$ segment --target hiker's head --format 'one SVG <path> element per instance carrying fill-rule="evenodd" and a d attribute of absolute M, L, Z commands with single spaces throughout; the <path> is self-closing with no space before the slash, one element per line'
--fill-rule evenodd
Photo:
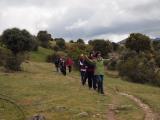
<path fill-rule="evenodd" d="M 96 57 L 99 58 L 101 57 L 101 52 L 99 50 L 96 54 Z"/>
<path fill-rule="evenodd" d="M 92 52 L 94 51 L 90 52 L 89 56 L 92 57 L 94 57 L 94 52 Z"/>
<path fill-rule="evenodd" d="M 82 60 L 84 58 L 84 54 L 81 54 L 80 57 Z"/>

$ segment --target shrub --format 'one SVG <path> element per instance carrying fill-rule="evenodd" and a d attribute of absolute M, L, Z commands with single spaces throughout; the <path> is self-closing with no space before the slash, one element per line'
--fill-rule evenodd
<path fill-rule="evenodd" d="M 141 51 L 150 51 L 151 49 L 151 41 L 149 37 L 140 33 L 134 33 L 130 34 L 130 35 L 127 39 L 125 44 L 127 48 L 132 49 L 130 50 L 134 50 L 139 53 Z"/>
<path fill-rule="evenodd" d="M 45 48 L 49 48 L 50 47 L 49 42 L 52 38 L 51 35 L 52 34 L 50 34 L 46 31 L 39 31 L 37 35 L 38 40 L 40 41 L 40 45 Z"/>
<path fill-rule="evenodd" d="M 156 72 L 156 69 L 154 61 L 148 61 L 148 60 L 145 56 L 141 55 L 136 55 L 135 57 L 126 59 L 127 60 L 121 60 L 118 65 L 118 69 L 120 76 L 126 77 L 129 79 L 126 79 L 133 82 L 142 83 L 146 83 L 155 84 L 159 84 L 157 83 L 156 82 L 157 77 L 155 70 Z"/>
<path fill-rule="evenodd" d="M 31 50 L 34 51 L 38 51 L 39 46 L 40 44 L 35 36 L 34 38 L 33 36 L 33 40 L 31 42 Z"/>
<path fill-rule="evenodd" d="M 11 51 L 11 55 L 10 55 L 6 58 L 5 65 L 4 65 L 6 69 L 10 69 L 13 70 L 18 71 L 20 70 L 20 66 L 24 59 L 24 57 L 25 53 L 30 51 L 34 48 L 35 50 L 35 44 L 34 37 L 26 30 L 21 30 L 17 28 L 11 28 L 13 29 L 8 29 L 4 31 L 1 37 L 1 42 L 3 46 Z"/>
<path fill-rule="evenodd" d="M 61 49 L 56 45 L 53 47 L 53 50 L 57 52 L 58 51 Z"/>
<path fill-rule="evenodd" d="M 66 49 L 66 47 L 65 40 L 62 38 L 56 38 L 55 40 L 56 42 L 57 47 L 58 46 L 61 51 L 62 49 L 62 51 Z"/>
<path fill-rule="evenodd" d="M 160 70 L 158 70 L 156 74 L 156 78 L 155 81 L 154 79 L 152 83 L 158 86 L 160 86 Z"/>
<path fill-rule="evenodd" d="M 10 51 L 6 50 L 8 49 L 0 48 L 0 66 L 4 66 L 7 56 L 9 56 L 11 54 Z"/>
<path fill-rule="evenodd" d="M 88 44 L 92 46 L 94 51 L 100 51 L 103 57 L 106 57 L 104 58 L 108 57 L 108 53 L 112 51 L 112 43 L 111 42 L 107 40 L 108 41 L 101 39 L 94 39 L 96 40 L 91 40 L 87 43 L 90 43 Z"/>
<path fill-rule="evenodd" d="M 11 54 L 8 56 L 7 57 L 4 65 L 7 70 L 20 71 L 21 69 L 20 64 L 21 66 L 21 64 L 24 60 L 24 56 L 23 55 L 19 55 L 15 56 Z"/>
<path fill-rule="evenodd" d="M 117 68 L 117 60 L 113 59 L 109 61 L 108 64 L 106 62 L 105 64 L 107 64 L 107 67 L 109 70 L 116 70 Z"/>
<path fill-rule="evenodd" d="M 46 61 L 47 62 L 53 63 L 57 57 L 66 57 L 67 55 L 65 52 L 59 51 L 52 54 L 53 55 L 48 55 Z"/>
<path fill-rule="evenodd" d="M 83 54 L 87 54 L 90 49 L 91 48 L 93 48 L 88 46 L 87 48 L 85 44 L 81 44 L 77 43 L 71 45 L 70 46 L 67 50 L 68 56 L 72 58 L 74 62 L 74 66 L 76 70 L 77 69 L 79 68 L 78 59 L 79 61 L 79 57 L 83 52 Z"/>
<path fill-rule="evenodd" d="M 160 51 L 160 41 L 153 41 L 152 44 L 154 50 L 156 51 Z"/>
<path fill-rule="evenodd" d="M 155 59 L 155 61 L 158 67 L 160 67 L 160 54 L 156 54 Z"/>

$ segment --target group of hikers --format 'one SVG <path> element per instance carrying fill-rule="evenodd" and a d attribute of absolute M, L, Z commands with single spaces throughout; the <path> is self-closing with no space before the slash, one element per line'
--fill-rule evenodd
<path fill-rule="evenodd" d="M 103 86 L 104 72 L 104 60 L 101 55 L 101 52 L 97 52 L 94 51 L 90 52 L 89 56 L 82 54 L 80 55 L 78 63 L 79 64 L 79 68 L 81 77 L 81 82 L 83 86 L 86 85 L 86 81 L 88 80 L 88 85 L 89 89 L 93 89 L 98 91 L 98 93 L 104 94 Z M 71 72 L 73 63 L 74 63 L 72 59 L 69 57 L 66 59 L 62 57 L 55 59 L 55 64 L 57 71 L 61 71 L 63 75 L 66 75 L 66 68 L 68 68 L 69 72 Z"/>
<path fill-rule="evenodd" d="M 72 71 L 72 67 L 74 62 L 73 61 L 70 57 L 66 57 L 68 58 L 66 60 L 65 57 L 57 57 L 54 62 L 56 69 L 57 72 L 60 72 L 64 75 L 66 75 L 66 69 L 67 71 L 66 67 L 67 69 L 68 67 L 69 73 Z"/>

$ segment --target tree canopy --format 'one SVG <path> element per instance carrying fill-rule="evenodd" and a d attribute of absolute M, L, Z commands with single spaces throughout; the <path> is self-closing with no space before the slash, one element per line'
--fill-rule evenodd
<path fill-rule="evenodd" d="M 32 47 L 33 36 L 26 30 L 21 30 L 17 28 L 11 28 L 13 29 L 8 29 L 3 32 L 1 39 L 2 45 L 3 43 L 6 48 L 11 50 L 13 54 L 17 54 L 21 52 L 30 51 Z"/>
<path fill-rule="evenodd" d="M 51 34 L 50 34 L 46 31 L 39 31 L 37 35 L 38 40 L 40 41 L 40 45 L 45 48 L 49 48 L 49 41 L 52 40 Z"/>
<path fill-rule="evenodd" d="M 107 40 L 108 41 L 101 39 L 96 39 L 94 40 L 90 40 L 89 43 L 92 47 L 93 45 L 93 50 L 96 51 L 100 51 L 101 52 L 103 56 L 107 56 L 109 52 L 113 51 L 112 50 L 112 46 L 111 42 Z"/>
<path fill-rule="evenodd" d="M 131 35 L 127 38 L 126 42 L 125 46 L 126 44 L 126 47 L 132 50 L 134 50 L 139 53 L 141 51 L 151 50 L 151 41 L 149 37 L 143 34 L 139 33 L 134 33 L 130 34 Z"/>

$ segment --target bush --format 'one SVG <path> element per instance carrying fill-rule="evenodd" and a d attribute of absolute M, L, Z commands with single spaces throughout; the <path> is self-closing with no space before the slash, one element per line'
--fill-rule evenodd
<path fill-rule="evenodd" d="M 74 62 L 74 66 L 76 70 L 77 69 L 79 68 L 79 62 L 78 64 L 79 58 L 79 57 L 83 52 L 83 54 L 87 54 L 87 51 L 82 49 L 81 48 L 79 45 L 76 44 L 74 45 L 67 51 L 68 55 L 68 56 L 72 58 Z M 79 47 L 80 47 L 80 48 L 79 49 Z"/>
<path fill-rule="evenodd" d="M 60 48 L 58 49 L 64 51 L 66 48 L 65 40 L 62 38 L 57 38 L 55 39 L 56 43 L 56 45 Z"/>
<path fill-rule="evenodd" d="M 141 51 L 150 51 L 151 49 L 151 41 L 149 37 L 140 33 L 134 33 L 130 34 L 130 35 L 127 39 L 125 45 L 126 47 L 132 50 L 134 50 L 139 53 Z"/>
<path fill-rule="evenodd" d="M 12 51 L 11 52 L 15 55 L 19 53 L 30 51 L 32 50 L 33 41 L 33 37 L 29 32 L 25 30 L 21 30 L 17 28 L 11 28 L 13 29 L 8 29 L 3 32 L 1 40 L 3 45 L 8 49 Z"/>
<path fill-rule="evenodd" d="M 154 50 L 156 51 L 160 51 L 160 41 L 153 41 L 152 44 Z"/>
<path fill-rule="evenodd" d="M 130 58 L 133 58 L 138 54 L 134 51 L 129 51 L 125 50 L 124 53 L 123 51 L 120 57 L 120 59 L 125 61 Z"/>
<path fill-rule="evenodd" d="M 53 47 L 53 50 L 57 52 L 58 51 L 61 49 L 56 45 Z"/>
<path fill-rule="evenodd" d="M 158 67 L 160 67 L 160 54 L 157 54 L 155 57 L 155 61 Z"/>
<path fill-rule="evenodd" d="M 4 66 L 7 70 L 20 71 L 21 69 L 20 64 L 21 66 L 21 64 L 24 60 L 24 56 L 23 55 L 19 55 L 15 56 L 12 54 L 10 54 L 6 59 Z"/>
<path fill-rule="evenodd" d="M 9 56 L 11 54 L 7 49 L 1 48 L 0 49 L 0 66 L 4 66 L 7 56 Z"/>
<path fill-rule="evenodd" d="M 40 44 L 36 38 L 37 37 L 33 37 L 33 41 L 32 39 L 31 44 L 32 44 L 31 49 L 33 51 L 38 51 L 39 46 Z"/>
<path fill-rule="evenodd" d="M 49 42 L 51 40 L 52 40 L 51 34 L 50 34 L 46 31 L 39 31 L 37 35 L 38 40 L 40 41 L 40 45 L 45 48 L 49 48 L 50 47 Z"/>
<path fill-rule="evenodd" d="M 112 43 L 109 41 L 108 41 L 101 39 L 94 39 L 96 40 L 91 40 L 87 43 L 90 43 L 88 44 L 92 46 L 94 51 L 100 51 L 103 57 L 106 58 L 108 57 L 108 53 L 112 51 Z"/>
<path fill-rule="evenodd" d="M 11 28 L 13 29 L 8 29 L 4 31 L 1 37 L 1 42 L 4 47 L 11 51 L 11 54 L 9 55 L 8 56 L 5 60 L 4 68 L 5 67 L 7 69 L 18 71 L 20 70 L 20 66 L 21 64 L 24 60 L 25 53 L 33 50 L 34 49 L 38 49 L 38 46 L 36 44 L 35 37 L 34 37 L 26 30 L 21 30 L 17 28 Z"/>
<path fill-rule="evenodd" d="M 47 62 L 53 63 L 57 57 L 66 57 L 67 55 L 67 54 L 61 51 L 57 52 L 56 52 L 51 55 L 48 55 L 46 61 Z"/>
<path fill-rule="evenodd" d="M 117 68 L 117 60 L 113 59 L 109 61 L 107 65 L 107 68 L 110 70 L 116 70 Z M 106 63 L 105 62 L 105 64 L 106 64 Z"/>
<path fill-rule="evenodd" d="M 156 78 L 157 79 L 153 80 L 153 84 L 158 85 L 156 86 L 160 86 L 160 69 L 159 72 L 158 70 L 156 74 Z"/>
<path fill-rule="evenodd" d="M 131 57 L 127 59 L 123 60 L 120 61 L 118 65 L 118 67 L 119 75 L 123 77 L 127 77 L 129 79 L 126 79 L 133 82 L 142 83 L 148 83 L 152 84 L 157 85 L 159 84 L 157 80 L 157 75 L 155 71 L 156 71 L 156 67 L 154 61 L 148 60 L 145 56 L 141 55 L 140 56 L 139 54 L 135 56 L 131 58 Z"/>

